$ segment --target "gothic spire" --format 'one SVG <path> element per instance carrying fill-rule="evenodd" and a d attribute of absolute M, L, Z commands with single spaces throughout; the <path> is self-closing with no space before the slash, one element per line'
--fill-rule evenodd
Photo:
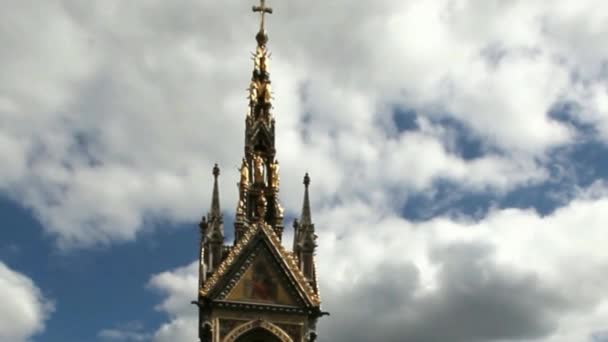
<path fill-rule="evenodd" d="M 215 164 L 213 170 L 214 182 L 212 196 L 211 207 L 209 212 L 207 216 L 208 227 L 207 236 L 211 242 L 223 242 L 224 236 L 223 222 L 223 218 L 221 212 L 219 198 L 219 192 L 218 179 L 220 172 L 220 170 L 217 164 Z"/>
<path fill-rule="evenodd" d="M 215 164 L 212 171 L 214 178 L 214 182 L 212 196 L 211 207 L 206 219 L 204 217 L 200 225 L 202 234 L 203 232 L 201 251 L 202 251 L 201 258 L 206 269 L 203 279 L 206 279 L 207 274 L 215 270 L 222 258 L 222 247 L 224 240 L 224 234 L 223 219 L 220 208 L 218 179 L 220 172 L 220 170 L 217 164 Z"/>
<path fill-rule="evenodd" d="M 264 26 L 264 18 L 266 13 L 272 13 L 272 8 L 266 6 L 265 0 L 260 0 L 261 4 L 252 8 L 254 12 L 260 12 L 261 18 L 260 29 L 256 35 L 257 46 L 254 55 L 253 53 L 254 67 L 252 81 L 249 88 L 250 112 L 256 119 L 263 118 L 267 121 L 271 118 L 269 111 L 271 107 L 271 91 L 268 66 L 269 56 L 266 46 L 268 40 L 268 36 L 265 31 Z"/>
<path fill-rule="evenodd" d="M 309 195 L 310 176 L 306 172 L 304 179 L 305 190 L 301 216 L 299 221 L 294 221 L 294 253 L 300 264 L 300 268 L 305 276 L 316 289 L 316 282 L 314 266 L 314 255 L 317 244 L 316 245 L 317 236 L 315 233 L 315 227 L 312 222 Z"/>
<path fill-rule="evenodd" d="M 302 211 L 298 225 L 299 237 L 300 241 L 298 243 L 301 249 L 313 251 L 316 246 L 316 237 L 314 224 L 312 222 L 310 205 L 309 196 L 309 192 L 310 178 L 307 172 L 304 177 L 303 183 L 305 186 L 304 198 L 303 202 Z"/>
<path fill-rule="evenodd" d="M 214 182 L 212 195 L 212 199 L 210 212 L 209 214 L 211 220 L 211 218 L 220 217 L 221 215 L 220 205 L 219 198 L 219 194 L 218 179 L 220 172 L 220 170 L 217 163 L 214 166 L 213 170 Z"/>
<path fill-rule="evenodd" d="M 309 194 L 310 177 L 306 172 L 303 182 L 305 186 L 304 197 L 300 219 L 294 221 L 294 252 L 298 255 L 304 252 L 312 253 L 316 247 L 316 237 L 314 224 L 312 222 L 310 205 Z"/>
<path fill-rule="evenodd" d="M 310 178 L 308 173 L 306 173 L 304 177 L 304 179 L 303 183 L 305 186 L 304 198 L 303 203 L 301 216 L 300 220 L 300 224 L 305 225 L 312 225 L 311 212 L 309 198 L 309 192 Z"/>
<path fill-rule="evenodd" d="M 245 128 L 245 143 L 244 150 L 245 154 L 241 168 L 241 180 L 239 184 L 239 203 L 237 207 L 237 216 L 235 220 L 235 244 L 242 234 L 246 223 L 259 222 L 264 222 L 272 226 L 280 239 L 283 229 L 283 209 L 278 200 L 279 184 L 279 164 L 276 159 L 275 136 L 275 122 L 272 112 L 272 94 L 268 63 L 270 55 L 266 47 L 268 39 L 264 26 L 264 15 L 272 13 L 272 9 L 266 6 L 265 0 L 260 0 L 260 6 L 253 6 L 253 11 L 261 14 L 260 28 L 256 36 L 257 46 L 253 55 L 254 67 L 249 88 L 248 105 Z"/>
<path fill-rule="evenodd" d="M 312 222 L 309 195 L 310 178 L 308 174 L 304 177 L 304 201 L 301 214 L 294 223 L 295 232 L 293 251 L 288 253 L 281 241 L 283 230 L 284 212 L 279 200 L 280 177 L 275 142 L 275 120 L 273 110 L 271 84 L 268 64 L 270 55 L 267 49 L 268 37 L 265 30 L 265 15 L 274 12 L 263 0 L 257 0 L 259 4 L 251 9 L 260 14 L 259 31 L 254 35 L 257 43 L 253 55 L 253 70 L 248 91 L 247 113 L 245 119 L 244 155 L 239 167 L 238 195 L 234 224 L 234 243 L 231 247 L 224 244 L 224 231 L 219 194 L 219 168 L 216 163 L 213 169 L 214 180 L 210 210 L 200 221 L 201 238 L 199 244 L 199 283 L 198 300 L 192 303 L 198 305 L 199 317 L 198 323 L 199 341 L 204 342 L 217 342 L 224 339 L 234 339 L 264 324 L 276 339 L 298 342 L 312 342 L 316 340 L 316 323 L 319 317 L 329 314 L 321 311 L 315 262 L 316 239 L 315 228 Z M 288 296 L 270 296 L 268 303 L 261 303 L 249 294 L 246 274 L 262 275 L 269 271 L 278 273 Z M 284 330 L 280 325 L 283 314 L 294 313 L 289 325 L 298 329 Z M 235 316 L 254 323 L 235 326 L 232 321 Z"/>

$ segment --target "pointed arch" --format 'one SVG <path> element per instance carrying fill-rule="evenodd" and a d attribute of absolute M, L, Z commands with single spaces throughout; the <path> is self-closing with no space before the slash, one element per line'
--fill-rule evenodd
<path fill-rule="evenodd" d="M 222 342 L 234 342 L 240 337 L 251 331 L 256 329 L 261 328 L 265 330 L 270 333 L 282 342 L 294 342 L 290 336 L 283 330 L 277 326 L 272 323 L 262 320 L 253 320 L 238 326 L 229 333 Z"/>

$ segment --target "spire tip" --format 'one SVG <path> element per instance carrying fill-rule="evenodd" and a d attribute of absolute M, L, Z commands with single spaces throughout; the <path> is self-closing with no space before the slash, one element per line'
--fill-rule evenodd
<path fill-rule="evenodd" d="M 261 17 L 260 28 L 259 33 L 255 36 L 259 46 L 265 46 L 266 42 L 268 41 L 268 37 L 265 32 L 264 28 L 264 24 L 265 14 L 273 14 L 273 9 L 265 5 L 265 0 L 260 0 L 260 6 L 253 6 L 252 9 L 253 12 L 259 12 Z"/>
<path fill-rule="evenodd" d="M 310 178 L 308 172 L 306 172 L 304 178 L 303 184 L 307 187 L 309 186 L 310 182 Z"/>

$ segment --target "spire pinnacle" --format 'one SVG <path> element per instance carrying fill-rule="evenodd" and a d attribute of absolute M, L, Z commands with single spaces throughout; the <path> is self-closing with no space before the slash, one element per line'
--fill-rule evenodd
<path fill-rule="evenodd" d="M 217 178 L 219 176 L 220 172 L 220 171 L 219 167 L 217 163 L 214 164 L 213 173 L 214 177 Z"/>
<path fill-rule="evenodd" d="M 309 190 L 310 178 L 308 173 L 306 173 L 304 177 L 304 179 L 303 183 L 305 186 L 305 190 L 302 211 L 300 221 L 302 225 L 308 225 L 312 224 L 311 212 L 309 198 Z"/>
<path fill-rule="evenodd" d="M 217 163 L 216 162 L 213 169 L 214 183 L 213 187 L 212 200 L 210 214 L 211 217 L 220 217 L 221 213 L 220 211 L 219 192 L 218 183 L 218 179 L 220 172 L 220 170 Z"/>

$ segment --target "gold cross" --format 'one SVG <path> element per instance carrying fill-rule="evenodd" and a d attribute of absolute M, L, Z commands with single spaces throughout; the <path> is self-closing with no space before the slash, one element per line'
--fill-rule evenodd
<path fill-rule="evenodd" d="M 253 6 L 252 8 L 253 12 L 260 12 L 261 16 L 261 31 L 265 30 L 264 29 L 264 21 L 265 15 L 266 13 L 271 14 L 273 13 L 273 9 L 270 7 L 266 7 L 265 2 L 265 0 L 260 0 L 261 3 L 260 6 Z"/>

